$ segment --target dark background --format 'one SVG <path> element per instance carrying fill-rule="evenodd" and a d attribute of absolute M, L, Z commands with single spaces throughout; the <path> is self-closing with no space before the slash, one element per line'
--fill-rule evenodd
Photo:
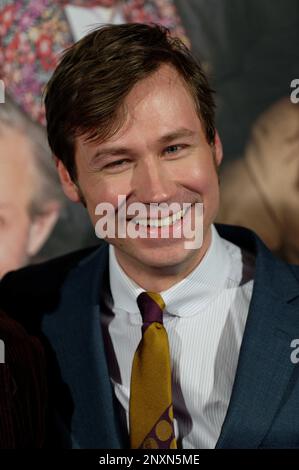
<path fill-rule="evenodd" d="M 295 78 L 299 78 L 299 0 L 174 0 L 192 45 L 192 49 L 205 64 L 217 94 L 217 126 L 224 145 L 224 164 L 240 156 L 243 152 L 244 146 L 249 136 L 250 129 L 256 117 L 272 103 L 281 97 L 290 95 L 290 82 Z"/>

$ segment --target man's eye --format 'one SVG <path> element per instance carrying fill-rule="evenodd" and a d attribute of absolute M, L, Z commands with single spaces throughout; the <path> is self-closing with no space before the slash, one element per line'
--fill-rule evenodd
<path fill-rule="evenodd" d="M 168 146 L 165 150 L 165 153 L 170 154 L 174 154 L 176 153 L 184 147 L 181 145 L 172 145 Z"/>
<path fill-rule="evenodd" d="M 128 160 L 126 159 L 122 159 L 120 160 L 114 161 L 104 166 L 104 168 L 116 168 L 122 166 L 123 166 L 123 164 L 128 162 Z"/>

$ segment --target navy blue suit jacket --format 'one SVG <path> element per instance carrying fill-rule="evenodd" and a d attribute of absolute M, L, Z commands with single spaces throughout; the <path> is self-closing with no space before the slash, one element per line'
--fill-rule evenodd
<path fill-rule="evenodd" d="M 79 252 L 39 265 L 29 267 L 6 275 L 0 285 L 0 306 L 21 323 L 30 334 L 38 337 L 44 345 L 48 366 L 49 397 L 48 440 L 50 446 L 81 448 L 116 448 L 128 446 L 128 436 L 121 432 L 118 406 L 110 382 L 100 321 L 99 287 L 103 283 L 108 267 L 108 246 L 105 242 L 99 249 Z M 299 448 L 299 366 L 291 361 L 291 341 L 299 336 L 299 267 L 290 266 L 275 258 L 258 238 L 248 230 L 226 226 L 217 226 L 220 235 L 256 255 L 256 263 L 253 293 L 238 363 L 237 371 L 228 410 L 216 448 Z"/>

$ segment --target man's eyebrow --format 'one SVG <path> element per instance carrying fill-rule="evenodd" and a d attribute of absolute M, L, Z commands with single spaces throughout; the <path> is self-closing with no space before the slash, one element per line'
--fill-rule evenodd
<path fill-rule="evenodd" d="M 183 128 L 181 128 L 166 134 L 159 138 L 159 141 L 161 144 L 165 144 L 171 141 L 182 138 L 193 137 L 197 134 L 196 132 L 189 129 Z"/>

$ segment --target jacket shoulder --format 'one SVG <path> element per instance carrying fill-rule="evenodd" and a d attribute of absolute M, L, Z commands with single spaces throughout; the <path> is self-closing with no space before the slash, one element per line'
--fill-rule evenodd
<path fill-rule="evenodd" d="M 28 312 L 23 312 L 30 310 L 30 314 L 41 308 L 46 309 L 51 300 L 57 296 L 69 272 L 77 266 L 83 259 L 87 257 L 99 247 L 95 246 L 67 254 L 40 264 L 32 265 L 6 274 L 0 283 L 0 308 L 12 317 L 23 322 L 24 317 Z"/>

